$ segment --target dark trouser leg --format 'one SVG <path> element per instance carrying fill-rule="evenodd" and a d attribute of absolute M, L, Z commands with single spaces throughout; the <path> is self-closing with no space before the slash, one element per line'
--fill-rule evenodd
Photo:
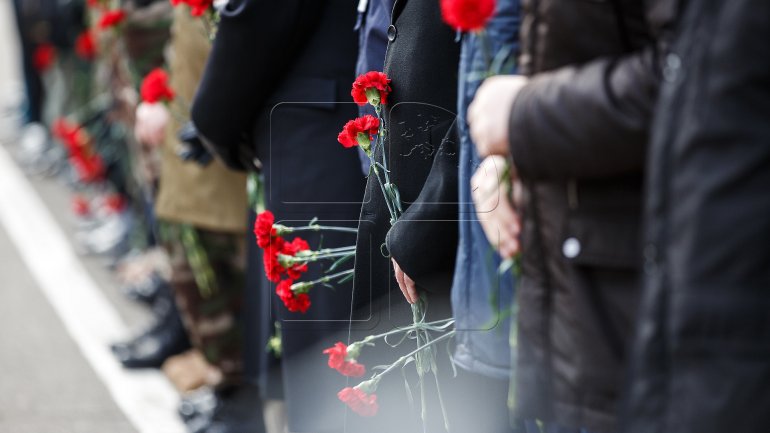
<path fill-rule="evenodd" d="M 25 122 L 40 122 L 42 118 L 42 109 L 43 89 L 41 80 L 39 75 L 35 69 L 32 60 L 35 46 L 28 33 L 31 27 L 28 17 L 24 16 L 23 4 L 23 0 L 14 0 L 13 4 L 21 46 L 23 73 L 25 81 L 26 93 L 26 105 Z"/>

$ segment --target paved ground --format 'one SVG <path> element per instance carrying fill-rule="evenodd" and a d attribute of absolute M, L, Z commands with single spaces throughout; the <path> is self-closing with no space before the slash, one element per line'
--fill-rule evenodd
<path fill-rule="evenodd" d="M 0 432 L 7 433 L 127 433 L 136 431 L 118 408 L 103 385 L 64 328 L 62 323 L 40 291 L 4 230 L 0 229 Z"/>

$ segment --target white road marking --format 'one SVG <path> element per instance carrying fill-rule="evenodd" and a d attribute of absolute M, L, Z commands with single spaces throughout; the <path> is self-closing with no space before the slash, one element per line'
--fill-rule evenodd
<path fill-rule="evenodd" d="M 0 222 L 5 228 L 36 281 L 85 357 L 105 385 L 117 404 L 140 433 L 180 433 L 186 430 L 176 414 L 178 395 L 164 376 L 158 370 L 142 371 L 126 371 L 116 360 L 108 348 L 109 343 L 127 335 L 126 326 L 84 268 L 65 235 L 26 178 L 13 161 L 6 150 L 0 145 Z"/>

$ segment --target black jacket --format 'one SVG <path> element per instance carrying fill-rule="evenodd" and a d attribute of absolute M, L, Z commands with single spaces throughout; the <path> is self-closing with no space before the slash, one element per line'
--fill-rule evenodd
<path fill-rule="evenodd" d="M 325 2 L 309 0 L 296 0 L 284 2 L 275 2 L 236 0 L 231 2 L 220 12 L 222 23 L 219 27 L 209 61 L 191 110 L 192 120 L 199 132 L 214 149 L 218 157 L 233 168 L 244 170 L 253 168 L 254 150 L 252 132 L 258 112 L 264 110 L 268 98 L 272 95 L 295 60 L 295 55 L 309 40 L 317 24 L 316 18 Z"/>
<path fill-rule="evenodd" d="M 649 179 L 647 183 L 644 304 L 640 313 L 639 336 L 624 433 L 709 433 L 724 432 L 757 433 L 770 431 L 770 211 L 770 44 L 770 3 L 762 0 L 690 0 L 670 54 L 666 57 L 663 83 L 649 153 Z"/>
<path fill-rule="evenodd" d="M 356 226 L 365 184 L 356 152 L 344 148 L 335 140 L 345 122 L 357 116 L 356 105 L 350 101 L 350 87 L 353 82 L 357 48 L 355 5 L 347 0 L 285 0 L 279 1 L 231 0 L 223 13 L 211 55 L 192 110 L 192 121 L 222 159 L 235 168 L 250 168 L 255 157 L 260 161 L 264 179 L 266 207 L 275 214 L 277 220 L 287 225 L 304 225 L 315 216 L 324 224 Z M 266 299 L 263 305 L 274 307 L 261 313 L 282 322 L 283 378 L 290 432 L 342 432 L 345 407 L 334 396 L 346 383 L 345 378 L 326 366 L 321 352 L 345 336 L 351 309 L 351 283 L 336 285 L 334 290 L 319 285 L 311 291 L 311 306 L 306 314 L 289 313 L 275 294 L 275 285 L 264 280 L 261 290 Z M 322 236 L 302 233 L 312 247 L 337 247 L 354 245 L 355 235 L 324 232 Z M 302 282 L 321 277 L 322 265 L 312 263 Z"/>
<path fill-rule="evenodd" d="M 388 131 L 384 149 L 391 172 L 391 181 L 398 187 L 405 212 L 391 229 L 389 214 L 376 177 L 370 174 L 361 211 L 356 257 L 354 286 L 357 297 L 380 298 L 395 289 L 394 303 L 404 303 L 392 272 L 392 266 L 386 254 L 392 255 L 407 274 L 414 279 L 420 288 L 443 290 L 443 297 L 448 297 L 457 242 L 457 140 L 449 132 L 455 118 L 459 48 L 454 32 L 442 22 L 438 2 L 397 0 L 394 6 L 384 70 L 391 80 L 392 92 L 383 112 Z"/>
<path fill-rule="evenodd" d="M 627 346 L 632 337 L 640 289 L 639 281 L 643 170 L 648 131 L 658 87 L 657 56 L 658 37 L 669 19 L 668 0 L 660 0 L 646 3 L 628 0 L 527 0 L 523 2 L 520 71 L 533 77 L 515 99 L 510 120 L 510 147 L 513 161 L 525 185 L 522 234 L 522 273 L 518 291 L 518 357 L 515 369 L 517 415 L 524 419 L 539 419 L 598 433 L 614 432 L 616 408 L 625 371 Z"/>

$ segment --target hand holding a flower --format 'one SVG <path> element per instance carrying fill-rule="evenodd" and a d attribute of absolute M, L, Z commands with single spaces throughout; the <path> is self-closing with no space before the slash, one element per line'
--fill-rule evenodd
<path fill-rule="evenodd" d="M 505 158 L 500 156 L 490 156 L 483 160 L 471 179 L 471 187 L 473 199 L 480 224 L 490 244 L 496 248 L 503 259 L 513 258 L 519 251 L 518 237 L 520 232 L 520 224 L 519 217 L 514 209 L 507 185 L 513 180 L 505 168 L 507 164 Z"/>
<path fill-rule="evenodd" d="M 170 117 L 167 109 L 163 104 L 142 102 L 137 106 L 135 119 L 134 132 L 136 139 L 140 142 L 152 146 L 160 146 L 163 142 L 167 125 Z"/>
<path fill-rule="evenodd" d="M 480 87 L 468 109 L 468 123 L 470 127 L 470 133 L 480 156 L 497 155 L 505 156 L 509 154 L 508 125 L 512 107 L 518 94 L 528 81 L 526 77 L 519 75 L 507 75 L 488 78 Z"/>
<path fill-rule="evenodd" d="M 408 276 L 401 268 L 394 258 L 392 262 L 396 279 L 400 289 L 406 300 L 411 304 L 415 304 L 420 299 L 416 289 L 416 285 L 413 279 Z"/>

